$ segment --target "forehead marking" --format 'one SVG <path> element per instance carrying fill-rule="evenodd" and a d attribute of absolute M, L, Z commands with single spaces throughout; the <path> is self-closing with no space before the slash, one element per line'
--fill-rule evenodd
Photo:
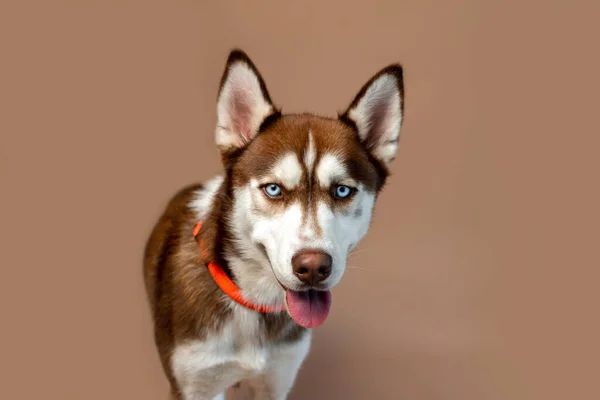
<path fill-rule="evenodd" d="M 347 178 L 348 173 L 344 165 L 336 155 L 332 154 L 325 154 L 320 160 L 316 169 L 316 175 L 322 188 L 328 188 L 336 181 Z"/>
<path fill-rule="evenodd" d="M 304 240 L 311 240 L 321 235 L 322 231 L 315 216 L 316 210 L 312 194 L 312 178 L 315 160 L 317 155 L 312 132 L 309 127 L 308 134 L 308 138 L 306 147 L 304 150 L 304 155 L 303 159 L 307 172 L 308 188 L 305 209 L 304 221 L 301 236 Z"/>
<path fill-rule="evenodd" d="M 307 169 L 309 178 L 311 175 L 312 171 L 316 157 L 316 151 L 315 147 L 312 133 L 309 128 L 308 137 L 308 141 L 307 146 L 304 153 L 304 163 Z"/>
<path fill-rule="evenodd" d="M 282 157 L 275 165 L 271 171 L 271 174 L 282 183 L 285 187 L 290 189 L 296 187 L 300 182 L 303 173 L 301 165 L 296 154 L 292 152 Z"/>

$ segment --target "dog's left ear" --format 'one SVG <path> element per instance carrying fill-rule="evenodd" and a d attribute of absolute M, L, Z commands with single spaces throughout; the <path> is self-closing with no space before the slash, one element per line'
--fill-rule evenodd
<path fill-rule="evenodd" d="M 403 118 L 404 102 L 403 70 L 400 65 L 395 64 L 382 69 L 364 85 L 346 111 L 339 118 L 343 121 L 355 126 L 360 140 L 370 153 L 387 167 L 395 157 L 397 151 L 400 132 Z"/>
<path fill-rule="evenodd" d="M 257 134 L 262 123 L 269 116 L 277 112 L 270 98 L 265 84 L 256 67 L 247 55 L 239 49 L 234 49 L 227 59 L 226 68 L 221 80 L 217 106 L 217 125 L 215 138 L 217 145 L 221 151 L 225 152 L 241 148 L 248 144 Z"/>

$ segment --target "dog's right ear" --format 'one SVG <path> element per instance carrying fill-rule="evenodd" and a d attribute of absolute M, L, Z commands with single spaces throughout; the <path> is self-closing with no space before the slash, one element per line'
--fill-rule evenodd
<path fill-rule="evenodd" d="M 215 137 L 218 148 L 224 153 L 234 151 L 247 145 L 257 134 L 261 125 L 266 118 L 277 112 L 271 100 L 264 82 L 257 69 L 248 56 L 242 50 L 234 49 L 227 59 L 226 68 L 221 80 L 217 106 L 217 124 Z"/>

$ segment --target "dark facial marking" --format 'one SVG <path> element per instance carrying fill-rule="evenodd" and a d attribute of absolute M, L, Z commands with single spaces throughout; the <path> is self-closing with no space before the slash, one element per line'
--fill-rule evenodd
<path fill-rule="evenodd" d="M 356 218 L 360 218 L 362 216 L 363 212 L 362 208 L 357 208 L 354 213 L 354 217 Z"/>

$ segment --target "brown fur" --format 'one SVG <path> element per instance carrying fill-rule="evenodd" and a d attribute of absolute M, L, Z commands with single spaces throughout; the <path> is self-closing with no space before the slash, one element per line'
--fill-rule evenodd
<path fill-rule="evenodd" d="M 144 269 L 145 282 L 152 313 L 155 323 L 155 340 L 164 370 L 173 388 L 177 388 L 170 368 L 170 356 L 175 345 L 187 339 L 203 339 L 208 333 L 217 331 L 231 318 L 231 310 L 227 306 L 228 299 L 217 286 L 205 266 L 209 260 L 202 259 L 197 240 L 193 236 L 193 229 L 196 222 L 195 212 L 189 206 L 195 193 L 203 188 L 201 184 L 184 187 L 172 198 L 152 231 L 145 250 Z M 231 164 L 223 185 L 215 197 L 215 202 L 212 210 L 205 219 L 199 238 L 203 241 L 209 257 L 216 260 L 235 280 L 224 259 L 225 252 L 235 251 L 224 216 L 228 214 L 232 204 L 232 187 L 245 185 L 251 177 L 259 177 L 267 172 L 278 157 L 289 151 L 295 152 L 301 159 L 308 143 L 308 130 L 312 132 L 316 153 L 316 165 L 322 152 L 336 149 L 351 171 L 353 179 L 363 183 L 368 190 L 377 191 L 384 182 L 350 127 L 336 120 L 308 115 L 292 115 L 279 118 L 267 127 Z M 264 340 L 273 342 L 298 340 L 305 330 L 293 322 L 286 312 L 276 314 L 263 314 Z M 273 206 L 283 208 L 288 201 L 307 201 L 309 189 L 313 199 L 332 201 L 329 192 L 305 179 L 300 187 L 280 202 L 273 202 Z M 344 207 L 344 202 L 337 201 L 335 207 Z"/>
<path fill-rule="evenodd" d="M 212 332 L 216 332 L 232 318 L 231 301 L 216 285 L 206 267 L 208 261 L 215 261 L 236 281 L 225 260 L 225 254 L 237 252 L 226 217 L 230 213 L 233 203 L 233 188 L 247 184 L 250 179 L 268 175 L 273 165 L 284 154 L 294 152 L 301 161 L 307 148 L 310 131 L 316 151 L 314 165 L 315 167 L 324 153 L 333 152 L 342 160 L 353 179 L 363 185 L 364 189 L 376 194 L 383 188 L 388 174 L 387 168 L 371 155 L 370 149 L 375 142 L 360 142 L 356 127 L 346 113 L 335 119 L 306 114 L 283 116 L 274 105 L 271 115 L 266 116 L 256 137 L 244 146 L 222 149 L 222 159 L 225 169 L 225 178 L 204 221 L 200 235 L 194 239 L 193 228 L 197 221 L 195 211 L 189 208 L 195 193 L 202 189 L 201 184 L 191 185 L 180 190 L 170 201 L 154 227 L 146 245 L 144 259 L 144 279 L 154 323 L 155 341 L 165 373 L 170 382 L 173 396 L 177 399 L 181 397 L 171 369 L 170 360 L 174 346 L 187 340 L 201 340 Z M 314 183 L 314 171 L 305 171 L 303 180 L 297 188 L 272 201 L 273 211 L 283 210 L 291 202 L 302 202 L 306 221 L 314 220 L 317 202 L 325 203 L 343 213 L 347 207 L 348 200 L 332 198 L 330 188 L 323 188 Z M 261 314 L 262 341 L 272 343 L 293 342 L 301 338 L 305 330 L 296 324 L 285 312 L 274 314 Z M 243 61 L 257 74 L 264 99 L 271 105 L 271 99 L 257 69 L 242 51 L 233 51 L 227 62 L 227 67 L 233 62 Z M 403 93 L 401 67 L 390 67 L 380 72 L 392 72 L 398 74 L 401 94 Z M 352 104 L 356 103 L 364 93 L 367 87 L 379 74 L 365 85 Z M 198 241 L 204 242 L 206 260 L 200 251 Z M 227 68 L 220 84 L 222 89 L 228 73 Z M 359 217 L 363 210 L 355 210 L 355 216 Z M 236 127 L 246 135 L 245 127 Z"/>
<path fill-rule="evenodd" d="M 312 171 L 307 171 L 304 163 L 300 162 L 304 171 L 300 186 L 272 201 L 273 211 L 283 211 L 292 202 L 302 202 L 302 210 L 311 210 L 305 216 L 306 221 L 309 216 L 315 218 L 317 202 L 329 205 L 333 209 L 343 212 L 350 200 L 333 199 L 329 188 L 323 188 L 314 183 L 314 170 L 323 154 L 333 153 L 340 157 L 354 180 L 364 185 L 365 190 L 375 193 L 379 192 L 385 183 L 387 172 L 376 165 L 358 139 L 353 127 L 335 119 L 306 114 L 281 116 L 271 122 L 247 147 L 237 158 L 232 170 L 233 186 L 245 186 L 251 178 L 258 179 L 269 175 L 274 163 L 283 155 L 290 152 L 296 153 L 299 161 L 303 160 L 304 154 L 308 146 L 309 132 L 312 134 L 314 147 L 317 151 Z"/>
<path fill-rule="evenodd" d="M 230 300 L 218 287 L 210 275 L 205 265 L 208 260 L 203 260 L 198 243 L 193 236 L 193 229 L 196 222 L 195 213 L 189 206 L 195 192 L 201 189 L 202 185 L 197 184 L 183 188 L 170 201 L 154 228 L 146 245 L 144 260 L 144 272 L 145 284 L 152 314 L 155 324 L 155 341 L 164 371 L 170 383 L 175 398 L 179 398 L 177 387 L 170 365 L 170 358 L 175 345 L 189 339 L 203 339 L 208 333 L 217 331 L 231 318 L 231 311 L 227 305 Z M 261 322 L 264 334 L 263 340 L 274 343 L 298 340 L 305 330 L 294 323 L 286 312 L 275 314 L 262 314 Z M 221 242 L 218 237 L 227 238 L 227 233 L 218 227 L 222 220 L 222 210 L 227 208 L 227 186 L 223 185 L 222 190 L 218 193 L 215 206 L 203 226 L 201 237 L 206 243 L 210 243 L 209 254 L 215 255 L 217 250 L 215 244 Z M 215 259 L 223 259 L 220 255 Z"/>

